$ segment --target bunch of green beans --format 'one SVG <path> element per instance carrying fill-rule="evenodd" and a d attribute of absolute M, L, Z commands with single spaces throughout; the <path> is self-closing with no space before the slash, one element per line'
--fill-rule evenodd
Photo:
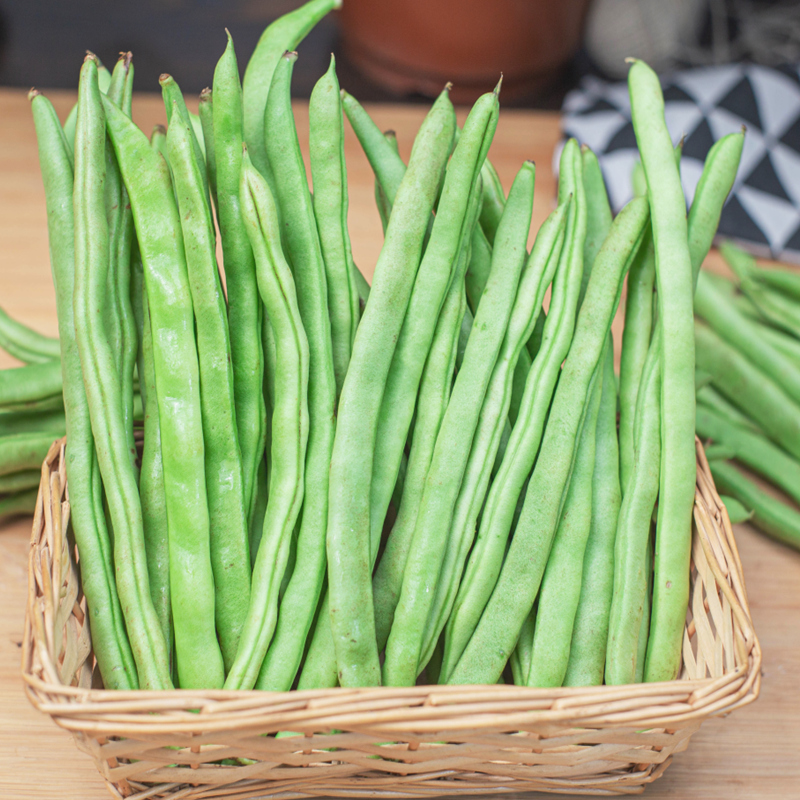
<path fill-rule="evenodd" d="M 629 81 L 634 128 L 643 161 L 637 196 L 614 217 L 597 156 L 571 139 L 561 152 L 557 204 L 528 249 L 536 171 L 532 161 L 521 164 L 508 195 L 487 156 L 498 124 L 501 86 L 477 99 L 459 130 L 447 85 L 425 116 L 404 164 L 394 134 L 382 132 L 355 98 L 340 89 L 334 59 L 314 88 L 309 105 L 308 176 L 290 99 L 296 48 L 337 0 L 312 0 L 269 25 L 241 79 L 230 34 L 195 116 L 172 75 L 160 76 L 166 123 L 147 137 L 130 119 L 134 61 L 127 52 L 108 76 L 91 54 L 81 69 L 79 102 L 62 129 L 45 97 L 31 93 L 46 189 L 60 339 L 42 337 L 0 311 L 0 344 L 26 365 L 0 373 L 0 514 L 31 501 L 44 451 L 65 431 L 72 516 L 98 663 L 106 686 L 117 688 L 297 689 L 505 681 L 534 687 L 673 679 L 677 673 L 688 597 L 690 526 L 695 483 L 695 366 L 711 379 L 698 395 L 697 432 L 715 442 L 710 466 L 738 511 L 786 542 L 800 533 L 800 513 L 777 507 L 721 457 L 734 458 L 800 500 L 800 375 L 793 352 L 799 287 L 786 274 L 763 273 L 737 255 L 736 271 L 748 309 L 705 274 L 698 280 L 696 329 L 691 308 L 697 271 L 710 245 L 741 154 L 742 133 L 723 138 L 710 152 L 688 219 L 657 77 L 642 61 L 632 64 Z M 349 235 L 345 116 L 371 165 L 384 239 L 370 286 L 354 263 Z M 611 328 L 628 277 L 619 383 Z"/>

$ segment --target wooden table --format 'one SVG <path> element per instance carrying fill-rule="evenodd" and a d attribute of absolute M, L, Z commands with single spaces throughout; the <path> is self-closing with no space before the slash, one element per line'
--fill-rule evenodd
<path fill-rule="evenodd" d="M 662 778 L 645 793 L 650 799 L 693 797 L 697 800 L 786 800 L 800 797 L 800 554 L 765 539 L 746 525 L 736 528 L 755 625 L 764 652 L 764 675 L 760 700 L 726 719 L 711 720 L 694 736 L 688 751 L 678 756 Z M 97 800 L 109 796 L 91 761 L 77 750 L 68 734 L 32 709 L 24 695 L 19 673 L 30 521 L 26 518 L 0 526 L 0 797 L 6 800 Z M 45 209 L 32 121 L 24 92 L 0 90 L 0 304 L 21 320 L 52 336 L 57 333 L 54 296 L 49 269 Z M 524 158 L 536 160 L 537 178 L 534 231 L 551 209 L 555 186 L 550 162 L 559 133 L 557 114 L 509 111 L 502 114 L 491 156 L 507 189 Z M 354 137 L 348 129 L 347 156 L 350 180 L 350 229 L 356 262 L 370 276 L 382 241 L 378 214 L 374 207 L 372 173 Z M 397 130 L 402 153 L 406 155 L 425 109 L 393 106 L 371 108 L 379 125 Z M 159 96 L 145 94 L 135 99 L 134 118 L 147 131 L 165 117 Z M 75 97 L 70 93 L 53 93 L 51 97 L 63 119 Z M 299 104 L 296 110 L 302 140 L 307 136 L 307 109 Z M 0 368 L 15 364 L 12 358 L 0 353 Z"/>

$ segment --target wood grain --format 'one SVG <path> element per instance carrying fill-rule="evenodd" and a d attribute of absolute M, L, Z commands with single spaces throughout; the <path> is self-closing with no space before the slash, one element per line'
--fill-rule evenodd
<path fill-rule="evenodd" d="M 663 777 L 645 792 L 652 799 L 693 797 L 699 800 L 784 800 L 800 794 L 800 555 L 759 535 L 747 526 L 737 526 L 737 539 L 743 561 L 754 622 L 764 651 L 764 674 L 760 700 L 726 719 L 711 720 L 693 738 L 687 752 L 678 755 Z M 33 710 L 24 695 L 19 670 L 30 521 L 26 518 L 0 526 L 0 796 L 6 800 L 98 800 L 109 797 L 90 760 L 76 749 L 69 735 Z M 25 93 L 0 89 L 0 305 L 25 322 L 50 335 L 56 334 L 55 304 L 49 268 L 44 197 L 39 175 L 33 126 Z M 537 189 L 534 216 L 535 230 L 552 207 L 555 187 L 551 164 L 559 132 L 557 114 L 503 111 L 491 155 L 507 189 L 522 161 L 529 157 L 537 163 Z M 369 277 L 381 246 L 381 227 L 373 199 L 372 173 L 349 129 L 346 150 L 350 179 L 350 225 L 355 260 Z M 396 129 L 402 153 L 407 156 L 424 110 L 417 107 L 376 106 L 369 109 L 381 126 Z M 135 97 L 135 119 L 146 131 L 165 118 L 159 96 L 144 95 Z M 74 100 L 74 93 L 50 94 L 63 119 Z M 306 146 L 307 110 L 300 104 L 295 108 L 302 143 Z M 0 352 L 0 368 L 17 364 L 12 358 Z"/>

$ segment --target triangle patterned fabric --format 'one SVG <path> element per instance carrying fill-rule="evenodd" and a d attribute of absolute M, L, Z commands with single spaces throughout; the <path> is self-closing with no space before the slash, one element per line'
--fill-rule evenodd
<path fill-rule="evenodd" d="M 800 263 L 800 64 L 771 68 L 758 65 L 736 64 L 685 70 L 663 78 L 666 123 L 675 142 L 684 137 L 681 177 L 688 203 L 693 197 L 707 152 L 715 139 L 746 127 L 745 147 L 737 180 L 722 215 L 719 234 L 734 239 L 755 254 Z M 573 136 L 596 152 L 605 176 L 612 205 L 617 212 L 632 196 L 631 174 L 637 158 L 626 83 L 610 83 L 589 75 L 565 98 L 562 110 L 562 130 L 566 138 Z"/>

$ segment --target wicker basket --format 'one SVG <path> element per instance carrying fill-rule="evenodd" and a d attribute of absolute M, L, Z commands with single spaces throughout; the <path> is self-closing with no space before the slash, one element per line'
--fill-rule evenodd
<path fill-rule="evenodd" d="M 114 797 L 195 799 L 302 798 L 318 796 L 421 797 L 534 790 L 561 793 L 634 794 L 661 775 L 675 752 L 683 751 L 703 720 L 754 701 L 759 692 L 761 653 L 750 617 L 739 557 L 727 513 L 717 495 L 699 442 L 692 567 L 692 594 L 685 632 L 681 678 L 673 682 L 612 687 L 533 689 L 499 685 L 321 690 L 285 693 L 208 691 L 118 692 L 104 690 L 94 663 L 85 606 L 76 569 L 77 553 L 68 532 L 63 440 L 53 446 L 43 466 L 41 488 L 33 525 L 29 572 L 29 598 L 23 646 L 23 676 L 31 703 L 73 734 L 80 749 L 91 755 Z M 297 737 L 275 737 L 278 731 L 300 732 Z"/>

